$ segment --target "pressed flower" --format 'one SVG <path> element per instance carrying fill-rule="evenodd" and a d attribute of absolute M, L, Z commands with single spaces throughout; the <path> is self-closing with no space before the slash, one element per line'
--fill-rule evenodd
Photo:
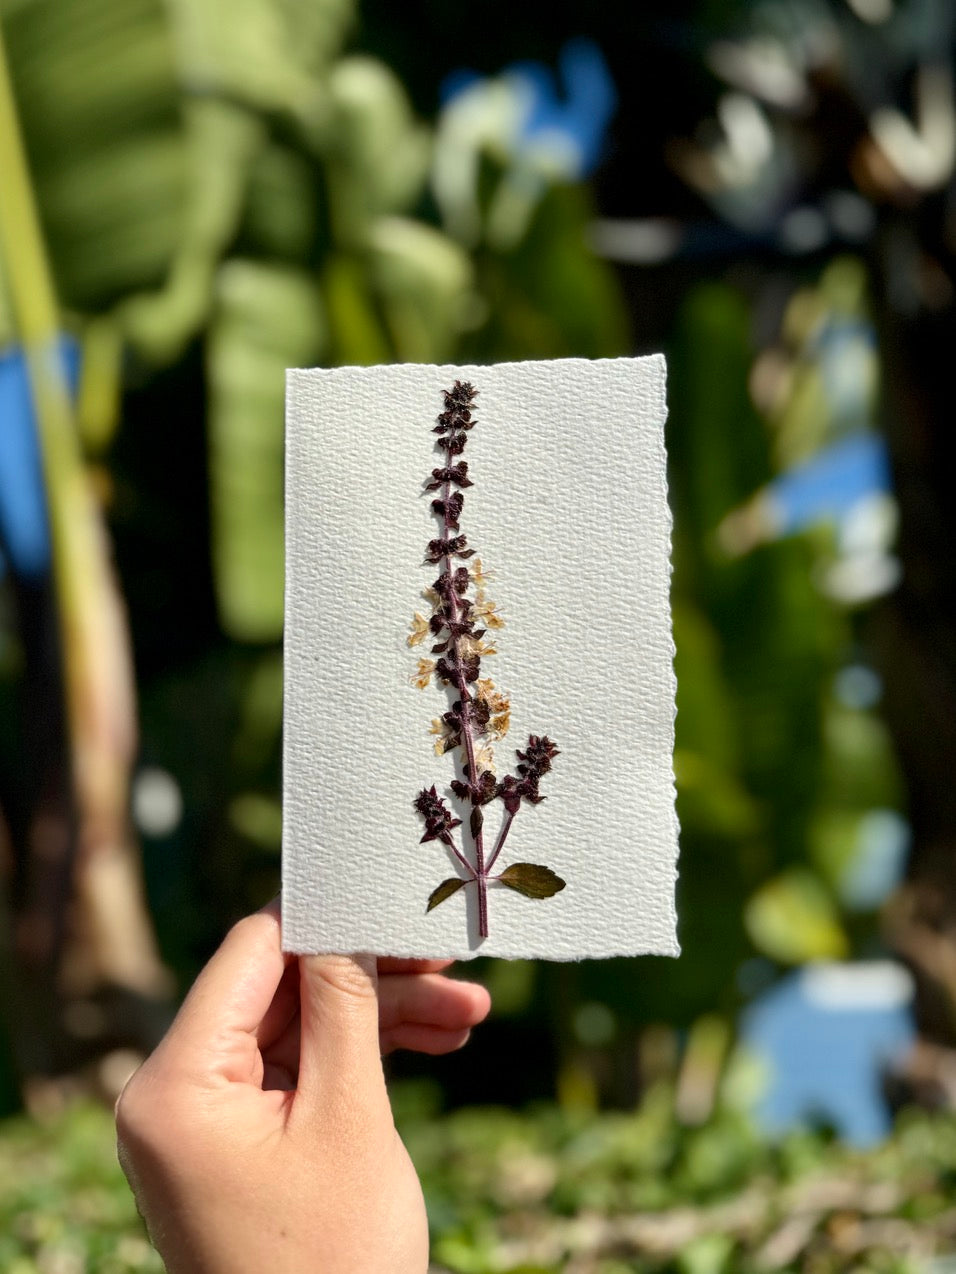
<path fill-rule="evenodd" d="M 428 733 L 436 738 L 432 748 L 436 755 L 440 756 L 460 745 L 460 722 L 450 714 L 445 714 L 444 718 L 437 718 L 432 720 Z"/>
<path fill-rule="evenodd" d="M 484 569 L 481 558 L 476 556 L 469 568 L 469 574 L 472 581 L 478 590 L 482 590 L 488 583 L 494 579 L 493 573 Z"/>
<path fill-rule="evenodd" d="M 438 677 L 444 682 L 449 683 L 457 683 L 458 677 L 458 671 L 454 664 L 444 657 L 438 659 L 435 669 Z"/>
<path fill-rule="evenodd" d="M 473 614 L 483 622 L 489 629 L 501 629 L 505 627 L 505 621 L 497 605 L 492 601 L 485 599 L 474 602 L 472 608 Z"/>
<path fill-rule="evenodd" d="M 429 636 L 429 622 L 421 613 L 416 612 L 411 622 L 409 635 L 406 639 L 408 646 L 413 647 L 422 643 Z"/>
<path fill-rule="evenodd" d="M 486 733 L 491 714 L 487 703 L 481 696 L 476 696 L 473 701 L 470 713 L 471 722 L 477 735 Z"/>
<path fill-rule="evenodd" d="M 464 490 L 473 486 L 465 460 L 451 461 L 463 451 L 476 421 L 474 414 L 476 390 L 469 382 L 456 381 L 444 394 L 444 408 L 435 422 L 436 446 L 446 454 L 446 464 L 433 469 L 424 490 L 437 493 L 430 507 L 439 522 L 440 534 L 427 543 L 425 562 L 440 564 L 441 573 L 424 595 L 432 609 L 429 617 L 414 613 L 407 645 L 418 646 L 430 636 L 436 660 L 420 658 L 413 683 L 425 689 L 433 674 L 446 687 L 452 687 L 458 696 L 442 717 L 433 719 L 429 731 L 437 755 L 461 748 L 462 776 L 449 783 L 456 800 L 471 806 L 467 822 L 473 857 L 468 857 L 452 834 L 465 823 L 454 815 L 434 786 L 419 793 L 414 806 L 425 822 L 423 841 L 439 840 L 453 853 L 464 875 L 444 880 L 429 896 L 426 911 L 430 911 L 474 881 L 477 890 L 479 935 L 488 935 L 487 895 L 489 881 L 496 880 L 528 898 L 543 899 L 557 893 L 566 883 L 546 866 L 516 862 L 494 877 L 491 872 L 523 803 L 538 804 L 544 799 L 539 790 L 540 778 L 549 771 L 559 750 L 547 736 L 530 735 L 525 750 L 517 752 L 517 773 L 496 779 L 493 743 L 508 732 L 511 712 L 510 698 L 481 673 L 481 659 L 498 654 L 495 640 L 485 635 L 506 625 L 498 607 L 484 591 L 492 578 L 459 529 L 465 502 Z M 485 807 L 499 799 L 506 813 L 489 855 L 484 839 Z M 468 567 L 452 563 L 470 558 Z"/>
<path fill-rule="evenodd" d="M 516 755 L 520 763 L 517 767 L 519 774 L 531 778 L 537 778 L 550 770 L 553 757 L 559 755 L 558 749 L 547 736 L 529 736 L 526 752 L 517 751 Z"/>
<path fill-rule="evenodd" d="M 443 395 L 447 409 L 464 407 L 469 408 L 473 405 L 473 401 L 479 394 L 473 383 L 456 380 L 451 390 L 444 391 Z"/>
<path fill-rule="evenodd" d="M 462 637 L 459 643 L 459 649 L 461 653 L 470 657 L 476 656 L 480 657 L 493 655 L 497 654 L 496 646 L 473 635 Z"/>
<path fill-rule="evenodd" d="M 499 714 L 510 710 L 510 700 L 506 694 L 495 689 L 491 694 L 485 696 L 485 700 L 492 714 Z"/>
<path fill-rule="evenodd" d="M 468 477 L 468 463 L 463 460 L 454 465 L 433 469 L 431 475 L 431 481 L 426 484 L 425 491 L 439 490 L 444 484 L 455 485 L 461 488 L 466 488 L 474 485 Z"/>
<path fill-rule="evenodd" d="M 510 708 L 492 716 L 491 715 L 488 726 L 488 732 L 489 736 L 496 740 L 500 740 L 505 737 L 510 727 Z"/>
<path fill-rule="evenodd" d="M 492 712 L 500 712 L 506 707 L 509 699 L 505 693 L 499 689 L 489 676 L 481 676 L 475 684 L 475 690 L 484 700 Z"/>
<path fill-rule="evenodd" d="M 490 678 L 479 679 L 476 685 L 478 698 L 477 702 L 481 704 L 483 712 L 483 729 L 492 740 L 500 740 L 508 731 L 510 724 L 510 702 L 508 696 L 495 688 Z"/>
<path fill-rule="evenodd" d="M 433 786 L 429 789 L 423 789 L 414 802 L 415 808 L 426 821 L 426 832 L 421 839 L 421 843 L 436 839 L 445 839 L 453 829 L 461 825 L 461 820 L 453 818 L 452 813 Z"/>
<path fill-rule="evenodd" d="M 420 658 L 418 662 L 416 673 L 412 675 L 411 682 L 417 688 L 423 690 L 428 686 L 433 672 L 436 666 L 433 660 L 424 658 Z"/>
<path fill-rule="evenodd" d="M 498 787 L 497 795 L 503 802 L 509 815 L 514 815 L 519 811 L 521 800 L 521 793 L 518 780 L 511 774 L 505 776 Z"/>
<path fill-rule="evenodd" d="M 464 498 L 462 492 L 455 492 L 447 500 L 441 499 L 433 500 L 431 506 L 432 511 L 442 517 L 446 527 L 457 530 L 459 525 L 458 519 L 463 506 Z"/>

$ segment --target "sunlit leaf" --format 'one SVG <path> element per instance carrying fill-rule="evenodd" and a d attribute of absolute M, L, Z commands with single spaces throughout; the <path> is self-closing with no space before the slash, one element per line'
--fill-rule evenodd
<path fill-rule="evenodd" d="M 752 941 L 765 954 L 784 963 L 797 963 L 817 959 L 840 959 L 847 955 L 848 942 L 831 895 L 817 876 L 805 868 L 794 867 L 769 880 L 749 899 L 744 912 L 745 925 Z"/>
<path fill-rule="evenodd" d="M 310 365 L 320 353 L 326 333 L 324 313 L 316 286 L 306 273 L 275 264 L 233 259 L 220 269 L 217 304 L 207 338 L 213 559 L 221 622 L 230 636 L 247 641 L 271 641 L 281 635 L 283 618 L 283 403 L 285 367 Z"/>

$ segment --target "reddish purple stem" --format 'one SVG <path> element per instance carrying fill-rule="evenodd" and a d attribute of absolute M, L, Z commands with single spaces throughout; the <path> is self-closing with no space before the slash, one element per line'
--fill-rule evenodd
<path fill-rule="evenodd" d="M 453 634 L 451 639 L 455 670 L 457 674 L 457 688 L 461 697 L 461 732 L 466 752 L 470 784 L 477 785 L 478 780 L 470 708 L 470 696 L 465 678 L 459 646 L 459 638 Z M 478 886 L 478 904 L 479 934 L 482 939 L 488 937 L 487 890 L 487 870 L 484 863 L 483 833 L 480 827 L 474 838 L 475 866 L 468 865 Z M 451 608 L 451 619 L 454 624 L 458 619 L 458 597 L 453 584 L 454 572 L 453 557 L 447 553 L 443 558 L 449 581 L 447 605 Z M 442 491 L 442 498 L 446 505 L 451 493 L 451 481 L 446 478 Z M 446 524 L 442 532 L 442 543 L 447 544 L 449 540 L 449 529 Z"/>
<path fill-rule="evenodd" d="M 486 873 L 490 872 L 507 838 L 513 821 L 517 813 L 517 809 L 513 812 L 508 812 L 500 830 L 498 838 L 486 867 Z"/>
<path fill-rule="evenodd" d="M 441 838 L 442 843 L 452 850 L 456 857 L 466 869 L 472 878 L 476 878 L 475 869 L 458 847 L 454 841 L 450 833 L 445 833 Z"/>

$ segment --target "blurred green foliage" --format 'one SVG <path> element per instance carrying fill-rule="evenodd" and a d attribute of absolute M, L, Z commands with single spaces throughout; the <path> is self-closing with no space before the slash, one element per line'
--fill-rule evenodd
<path fill-rule="evenodd" d="M 382 61 L 345 49 L 355 11 L 351 0 L 0 0 L 0 10 L 44 227 L 66 320 L 84 349 L 79 418 L 89 456 L 98 466 L 131 619 L 139 673 L 143 765 L 168 771 L 182 792 L 182 818 L 174 827 L 143 827 L 148 887 L 165 955 L 185 981 L 232 918 L 266 898 L 278 881 L 281 708 L 283 369 L 292 365 L 619 355 L 631 351 L 628 310 L 617 275 L 586 246 L 593 204 L 588 186 L 551 175 L 516 198 L 511 155 L 500 145 L 477 145 L 470 178 L 447 190 L 460 143 L 444 110 L 430 126 L 416 117 L 401 81 Z M 833 694 L 834 677 L 857 650 L 857 616 L 817 586 L 835 548 L 828 530 L 772 541 L 734 558 L 720 544 L 721 523 L 785 466 L 838 428 L 811 337 L 836 313 L 868 321 L 865 276 L 857 261 L 804 273 L 805 338 L 792 339 L 793 387 L 775 413 L 756 406 L 751 388 L 760 285 L 694 277 L 662 318 L 641 316 L 641 331 L 668 352 L 678 698 L 676 773 L 681 824 L 681 960 L 611 961 L 571 967 L 485 966 L 504 1031 L 553 1032 L 556 1056 L 525 1078 L 532 1093 L 560 1091 L 570 1105 L 630 1099 L 641 1082 L 637 1038 L 650 1022 L 683 1030 L 713 1011 L 732 1021 L 743 994 L 737 973 L 756 954 L 768 979 L 786 964 L 868 950 L 876 930 L 874 911 L 850 915 L 839 888 L 864 813 L 900 800 L 887 737 L 871 709 L 848 707 Z M 0 279 L 0 343 L 13 337 Z M 0 676 L 15 681 L 16 661 L 4 661 Z"/>
<path fill-rule="evenodd" d="M 546 1105 L 525 1113 L 499 1108 L 464 1108 L 446 1116 L 438 1113 L 438 1094 L 428 1083 L 399 1086 L 392 1094 L 402 1132 L 422 1180 L 432 1226 L 434 1268 L 461 1274 L 735 1274 L 768 1269 L 918 1274 L 951 1245 L 954 1219 L 950 1195 L 956 1164 L 956 1126 L 952 1119 L 905 1113 L 890 1140 L 868 1153 L 850 1153 L 822 1132 L 802 1132 L 769 1146 L 726 1101 L 706 1124 L 690 1128 L 677 1120 L 669 1084 L 660 1083 L 636 1112 L 585 1116 Z M 148 1244 L 115 1156 L 112 1120 L 98 1107 L 76 1106 L 46 1122 L 6 1121 L 0 1139 L 0 1261 L 7 1274 L 131 1274 L 162 1270 L 162 1264 Z"/>
<path fill-rule="evenodd" d="M 756 1135 L 719 1078 L 740 1002 L 790 964 L 873 951 L 879 931 L 875 905 L 855 907 L 844 888 L 868 813 L 901 806 L 900 783 L 887 731 L 872 708 L 836 694 L 838 673 L 861 656 L 862 611 L 820 587 L 839 551 L 828 527 L 729 553 L 719 531 L 771 479 L 849 426 L 828 386 L 817 337 L 839 318 L 870 326 L 865 267 L 852 257 L 736 272 L 711 267 L 660 275 L 643 306 L 586 246 L 593 196 L 585 184 L 549 177 L 517 200 L 508 148 L 477 146 L 470 180 L 446 191 L 459 140 L 443 110 L 428 124 L 416 116 L 402 81 L 383 61 L 349 50 L 353 0 L 0 0 L 0 13 L 64 320 L 84 350 L 78 424 L 109 515 L 138 658 L 143 778 L 165 770 L 183 797 L 179 821 L 142 824 L 148 892 L 166 958 L 185 984 L 233 917 L 262 902 L 277 886 L 280 831 L 283 369 L 294 365 L 621 355 L 663 346 L 668 354 L 678 720 L 675 765 L 683 845 L 678 900 L 683 957 L 561 966 L 479 961 L 497 1016 L 465 1052 L 443 1063 L 396 1061 L 395 1071 L 430 1068 L 450 1098 L 560 1096 L 530 1113 L 466 1108 L 445 1116 L 433 1085 L 397 1084 L 395 1105 L 426 1188 L 438 1262 L 455 1274 L 624 1274 L 629 1271 L 717 1274 L 771 1268 L 913 1274 L 954 1239 L 947 1194 L 956 1173 L 956 1126 L 908 1115 L 885 1148 L 856 1157 L 814 1131 L 769 1146 Z M 0 1130 L 0 1266 L 15 1273 L 158 1271 L 115 1160 L 108 1116 L 81 1106 L 50 1123 L 6 1122 Z M 22 666 L 12 615 L 0 593 L 0 703 L 12 703 Z M 702 1123 L 690 1120 L 670 1080 L 680 1050 L 703 1083 Z M 786 363 L 785 387 L 771 404 L 753 388 L 766 354 Z M 866 365 L 863 423 L 873 423 L 880 368 L 875 354 Z M 0 268 L 0 347 L 16 337 Z M 17 753 L 7 711 L 0 715 L 0 765 Z M 721 31 L 728 5 L 701 6 L 704 24 Z M 450 72 L 466 53 L 449 39 L 437 55 Z M 629 1113 L 593 1113 L 604 1099 Z"/>
<path fill-rule="evenodd" d="M 4 1122 L 0 1139 L 0 1265 L 9 1274 L 35 1274 L 55 1268 L 85 1274 L 86 1270 L 114 1274 L 163 1270 L 163 1263 L 147 1241 L 116 1157 L 112 1118 L 98 1106 L 72 1108 L 65 1116 L 45 1124 L 21 1119 Z"/>

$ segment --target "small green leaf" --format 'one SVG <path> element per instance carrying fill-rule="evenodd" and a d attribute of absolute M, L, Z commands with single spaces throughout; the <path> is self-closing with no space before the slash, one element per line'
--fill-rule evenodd
<path fill-rule="evenodd" d="M 429 912 L 451 896 L 467 883 L 459 877 L 445 879 L 432 893 L 429 898 L 426 913 Z"/>
<path fill-rule="evenodd" d="M 516 863 L 506 868 L 499 878 L 501 883 L 530 898 L 541 899 L 551 897 L 565 887 L 566 882 L 547 867 L 528 863 Z"/>

